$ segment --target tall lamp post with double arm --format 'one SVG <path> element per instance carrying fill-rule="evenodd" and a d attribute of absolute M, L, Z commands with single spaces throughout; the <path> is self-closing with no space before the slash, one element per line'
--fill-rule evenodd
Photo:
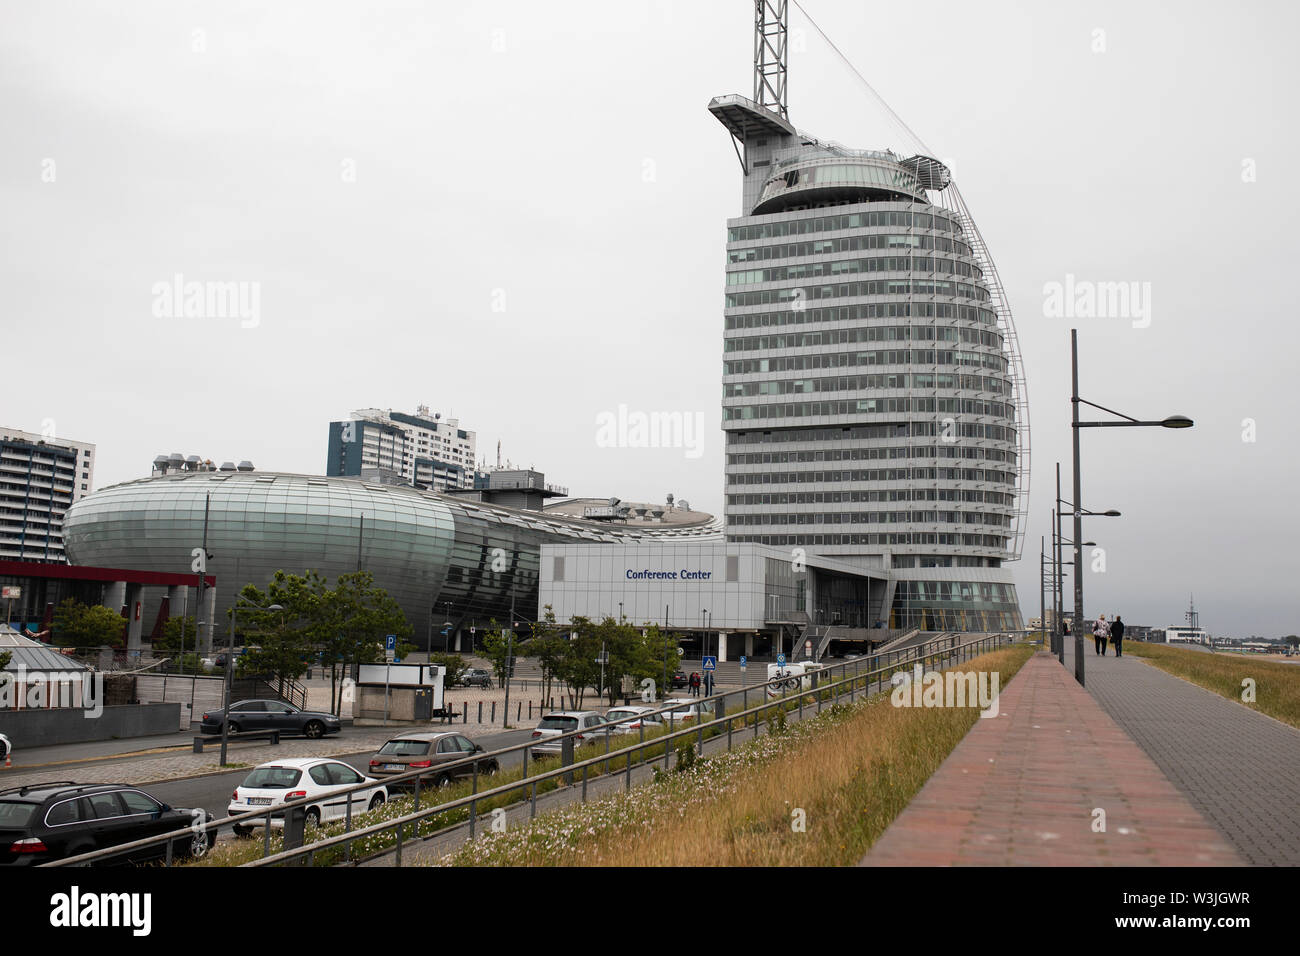
<path fill-rule="evenodd" d="M 1180 429 L 1193 427 L 1193 419 L 1179 415 L 1172 415 L 1160 420 L 1143 421 L 1085 400 L 1079 396 L 1079 379 L 1076 329 L 1071 329 L 1072 386 L 1073 503 L 1074 605 L 1073 615 L 1075 643 L 1075 677 L 1081 685 L 1085 685 L 1085 670 L 1081 627 L 1084 617 L 1082 578 L 1080 571 L 1082 563 L 1082 517 L 1093 513 L 1082 509 L 1080 453 L 1080 429 L 1087 427 L 1159 427 Z M 1120 420 L 1080 421 L 1080 405 L 1085 405 L 1114 416 Z"/>

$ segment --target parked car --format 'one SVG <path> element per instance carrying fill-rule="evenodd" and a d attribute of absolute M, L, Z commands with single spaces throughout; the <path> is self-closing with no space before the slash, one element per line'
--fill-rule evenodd
<path fill-rule="evenodd" d="M 421 768 L 436 768 L 441 764 L 463 759 L 474 753 L 484 752 L 484 748 L 461 734 L 450 732 L 414 732 L 403 734 L 388 741 L 369 760 L 369 773 L 379 779 Z M 467 763 L 461 766 L 436 773 L 431 778 L 436 786 L 446 786 L 453 782 L 453 778 L 473 776 L 475 764 Z M 490 776 L 498 772 L 499 764 L 495 757 L 476 762 L 479 774 Z M 414 787 L 414 779 L 395 786 Z"/>
<path fill-rule="evenodd" d="M 681 724 L 700 719 L 702 710 L 704 720 L 714 720 L 714 702 L 701 700 L 693 698 L 673 698 L 663 702 L 662 707 L 672 707 L 672 710 L 660 715 L 667 725 L 680 727 Z"/>
<path fill-rule="evenodd" d="M 302 710 L 291 704 L 278 700 L 247 700 L 233 703 L 230 708 L 229 732 L 277 730 L 286 734 L 298 734 L 311 738 L 317 738 L 342 731 L 340 719 L 333 714 Z M 205 734 L 220 734 L 225 716 L 225 709 L 204 712 L 201 719 L 201 731 Z"/>
<path fill-rule="evenodd" d="M 7 759 L 12 752 L 12 743 L 6 735 L 0 733 L 0 763 Z"/>
<path fill-rule="evenodd" d="M 670 689 L 682 689 L 689 686 L 689 678 L 685 671 L 679 669 L 674 672 L 670 680 Z"/>
<path fill-rule="evenodd" d="M 606 711 L 605 720 L 611 723 L 622 720 L 622 723 L 615 723 L 611 729 L 613 733 L 622 735 L 635 734 L 639 735 L 643 726 L 647 730 L 663 728 L 663 715 L 654 712 L 659 708 L 640 705 L 629 705 L 612 708 Z"/>
<path fill-rule="evenodd" d="M 461 672 L 457 680 L 457 684 L 468 687 L 475 686 L 486 688 L 490 687 L 492 682 L 492 675 L 488 670 L 479 668 L 472 668 Z"/>
<path fill-rule="evenodd" d="M 215 840 L 215 830 L 194 830 L 193 822 L 208 823 L 212 819 L 203 809 L 174 808 L 138 788 L 121 785 L 78 784 L 66 781 L 11 788 L 0 792 L 0 866 L 35 865 L 181 830 L 172 843 L 173 857 L 199 858 L 206 854 Z M 118 865 L 166 858 L 166 841 L 105 860 L 103 865 Z"/>
<path fill-rule="evenodd" d="M 347 764 L 328 758 L 297 758 L 262 764 L 255 768 L 233 792 L 228 808 L 229 816 L 305 798 L 314 801 L 306 806 L 307 822 L 314 825 L 346 817 L 350 801 L 353 815 L 378 808 L 388 800 L 388 789 L 376 779 L 363 775 Z M 261 820 L 232 827 L 237 835 L 243 835 L 262 825 Z M 338 792 L 346 788 L 368 782 L 375 785 L 346 794 Z M 272 828 L 284 827 L 284 814 L 271 818 Z"/>
<path fill-rule="evenodd" d="M 581 746 L 587 739 L 603 735 L 595 730 L 605 723 L 605 717 L 594 711 L 567 711 L 544 714 L 531 736 L 544 742 L 535 745 L 532 749 L 533 756 L 538 760 L 542 757 L 562 753 L 563 742 L 555 738 L 564 733 L 581 730 L 585 731 L 574 738 L 575 748 Z"/>

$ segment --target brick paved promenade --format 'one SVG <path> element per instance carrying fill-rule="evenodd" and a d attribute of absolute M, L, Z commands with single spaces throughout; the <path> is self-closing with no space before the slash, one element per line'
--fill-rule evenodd
<path fill-rule="evenodd" d="M 1241 865 L 1244 860 L 1120 727 L 1051 655 L 1041 652 L 1031 658 L 1001 693 L 999 718 L 980 719 L 863 860 L 863 865 L 1063 865 L 1164 866 Z M 1106 832 L 1093 832 L 1094 809 L 1105 810 Z M 1127 667 L 1129 658 L 1114 663 Z"/>
<path fill-rule="evenodd" d="M 1218 828 L 1249 863 L 1263 865 L 1300 865 L 1300 731 L 1163 671 L 1128 652 L 1121 658 L 1096 656 L 1089 641 L 1085 661 L 1087 690 L 1105 712 L 1122 727 L 1198 810 Z M 1066 664 L 1073 674 L 1072 644 L 1067 644 Z"/>

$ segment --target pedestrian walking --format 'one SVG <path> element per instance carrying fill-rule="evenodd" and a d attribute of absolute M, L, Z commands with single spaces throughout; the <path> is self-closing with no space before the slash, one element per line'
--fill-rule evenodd
<path fill-rule="evenodd" d="M 690 688 L 691 692 L 691 696 L 698 697 L 700 692 L 700 676 L 698 672 L 692 672 L 689 679 Z"/>
<path fill-rule="evenodd" d="M 1110 628 L 1110 637 L 1114 646 L 1115 654 L 1117 658 L 1122 656 L 1122 644 L 1125 627 L 1119 615 L 1115 615 L 1114 620 Z"/>
<path fill-rule="evenodd" d="M 1109 626 L 1104 615 L 1100 615 L 1094 625 L 1093 631 L 1095 643 L 1095 653 L 1101 656 L 1105 656 L 1106 647 L 1109 635 Z"/>

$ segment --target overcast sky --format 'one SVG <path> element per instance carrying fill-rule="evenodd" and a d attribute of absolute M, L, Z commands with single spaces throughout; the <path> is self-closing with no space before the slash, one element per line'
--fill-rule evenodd
<path fill-rule="evenodd" d="M 6 381 L 0 424 L 98 443 L 96 488 L 145 475 L 158 452 L 252 461 L 261 469 L 324 473 L 328 422 L 369 405 L 411 411 L 421 402 L 477 432 L 480 454 L 538 468 L 574 493 L 659 501 L 670 491 L 700 510 L 722 511 L 721 366 L 725 219 L 740 214 L 740 172 L 729 138 L 705 108 L 712 95 L 751 92 L 752 10 L 748 0 L 365 3 L 73 3 L 44 0 L 0 9 L 0 296 Z M 1085 507 L 1125 513 L 1084 527 L 1105 551 L 1106 572 L 1088 572 L 1085 607 L 1151 626 L 1179 623 L 1191 591 L 1212 633 L 1276 635 L 1297 632 L 1296 332 L 1298 15 L 1290 3 L 893 4 L 806 0 L 804 7 L 934 154 L 949 161 L 996 261 L 1014 310 L 1028 376 L 1033 452 L 1031 519 L 1017 578 L 1026 618 L 1038 614 L 1038 537 L 1047 533 L 1056 460 L 1069 480 L 1069 328 L 1078 326 L 1083 397 L 1143 419 L 1179 412 L 1197 420 L 1194 430 L 1096 429 L 1083 433 Z M 792 5 L 789 115 L 801 130 L 854 147 L 908 149 L 869 95 Z M 679 412 L 704 422 L 699 448 L 605 448 L 596 421 L 624 404 L 630 412 Z M 1150 312 L 1123 317 L 1053 316 L 1045 289 L 1073 275 L 1075 283 L 1134 282 Z M 190 318 L 159 289 L 182 281 L 246 283 L 245 312 Z"/>

